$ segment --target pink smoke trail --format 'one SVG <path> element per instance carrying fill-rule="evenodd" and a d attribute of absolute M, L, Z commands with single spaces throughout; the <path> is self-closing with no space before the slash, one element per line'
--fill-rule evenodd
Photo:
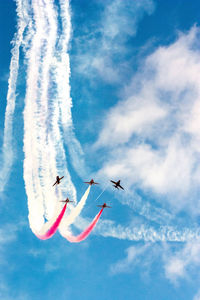
<path fill-rule="evenodd" d="M 66 203 L 63 208 L 61 212 L 56 220 L 53 224 L 48 230 L 45 234 L 41 235 L 40 234 L 36 234 L 36 235 L 39 239 L 44 240 L 51 238 L 55 233 L 62 219 L 66 209 L 67 205 L 67 203 Z"/>
<path fill-rule="evenodd" d="M 90 224 L 82 233 L 77 236 L 68 235 L 64 237 L 70 242 L 73 243 L 77 243 L 82 241 L 86 239 L 93 229 L 97 223 L 102 213 L 104 208 L 102 208 L 99 213 L 98 213 Z"/>

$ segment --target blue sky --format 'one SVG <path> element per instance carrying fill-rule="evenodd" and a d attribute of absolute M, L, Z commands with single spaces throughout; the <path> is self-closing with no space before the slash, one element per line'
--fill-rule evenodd
<path fill-rule="evenodd" d="M 1 170 L 0 177 L 1 218 L 0 239 L 0 298 L 5 300 L 48 299 L 84 299 L 163 299 L 183 299 L 200 300 L 199 282 L 200 248 L 199 234 L 200 134 L 200 44 L 199 1 L 112 0 L 102 1 L 59 0 L 45 1 L 22 0 L 10 1 L 0 0 L 0 67 L 0 96 L 1 100 L 0 113 Z M 35 236 L 46 220 L 50 221 L 61 208 L 59 200 L 69 197 L 78 203 L 87 188 L 83 182 L 93 178 L 99 182 L 99 186 L 92 187 L 86 203 L 79 216 L 68 229 L 63 222 L 55 235 L 50 240 L 42 241 Z M 64 238 L 69 230 L 76 235 L 83 231 L 98 212 L 96 205 L 106 202 L 113 208 L 104 210 L 101 218 L 94 231 L 85 241 L 75 244 L 70 243 Z M 116 191 L 109 182 L 110 179 L 121 179 L 124 191 Z M 55 190 L 51 187 L 57 174 L 65 176 L 63 181 Z M 68 206 L 65 221 L 71 210 Z"/>

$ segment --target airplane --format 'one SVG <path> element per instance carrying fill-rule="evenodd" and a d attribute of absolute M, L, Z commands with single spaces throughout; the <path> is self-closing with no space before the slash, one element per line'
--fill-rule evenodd
<path fill-rule="evenodd" d="M 91 179 L 90 182 L 83 182 L 88 184 L 91 185 L 100 184 L 93 181 L 95 180 Z"/>
<path fill-rule="evenodd" d="M 59 178 L 59 176 L 56 176 L 56 181 L 53 185 L 53 186 L 60 183 L 61 179 L 63 179 L 65 177 L 63 176 Z"/>
<path fill-rule="evenodd" d="M 116 182 L 112 180 L 110 180 L 114 185 L 113 186 L 118 189 L 120 188 L 124 190 L 124 189 L 120 184 L 120 180 L 119 180 Z"/>
<path fill-rule="evenodd" d="M 111 206 L 107 206 L 107 204 L 105 203 L 102 205 L 97 205 L 97 207 L 107 208 L 111 208 Z"/>
<path fill-rule="evenodd" d="M 69 198 L 66 198 L 66 200 L 62 200 L 59 202 L 65 202 L 66 203 L 73 202 L 75 201 L 70 201 Z"/>

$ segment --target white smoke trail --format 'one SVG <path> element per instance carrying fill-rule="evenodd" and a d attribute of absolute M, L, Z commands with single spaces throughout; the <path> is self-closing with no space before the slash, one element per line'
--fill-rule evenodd
<path fill-rule="evenodd" d="M 20 47 L 22 43 L 24 30 L 27 24 L 27 19 L 25 14 L 22 9 L 22 4 L 21 0 L 16 0 L 17 8 L 17 31 L 13 40 L 12 43 L 14 45 L 11 51 L 12 55 L 10 65 L 10 74 L 8 82 L 7 103 L 5 115 L 4 132 L 4 136 L 3 141 L 1 163 L 2 161 L 0 176 L 0 193 L 4 190 L 6 184 L 9 178 L 9 176 L 13 162 L 14 156 L 12 144 L 13 135 L 12 137 L 13 125 L 13 116 L 15 109 L 16 93 L 17 77 L 18 79 L 19 61 Z"/>
<path fill-rule="evenodd" d="M 44 11 L 38 7 L 38 2 L 34 1 L 32 2 L 34 28 L 30 27 L 31 32 L 30 36 L 32 36 L 30 49 L 26 52 L 27 66 L 27 85 L 25 101 L 24 118 L 24 151 L 25 155 L 24 164 L 24 176 L 26 191 L 28 198 L 29 218 L 30 226 L 33 231 L 38 231 L 42 226 L 44 222 L 44 217 L 43 219 L 44 211 L 42 200 L 43 195 L 38 174 L 38 168 L 40 164 L 39 159 L 40 152 L 39 143 L 37 143 L 38 137 L 38 128 L 37 123 L 40 121 L 37 117 L 37 103 L 38 95 L 37 91 L 38 85 L 41 46 L 43 42 L 44 29 L 45 25 L 44 18 Z M 29 18 L 32 18 L 31 14 Z"/>
<path fill-rule="evenodd" d="M 80 201 L 77 205 L 77 206 L 72 209 L 70 215 L 67 216 L 67 218 L 63 218 L 59 227 L 59 230 L 62 236 L 68 235 L 68 228 L 76 219 L 80 214 L 85 205 L 87 199 L 91 188 L 91 186 L 90 185 L 84 194 Z"/>
<path fill-rule="evenodd" d="M 29 15 L 33 24 L 26 35 L 32 38 L 25 41 L 31 45 L 24 47 L 28 49 L 26 54 L 27 66 L 27 85 L 25 101 L 24 120 L 24 150 L 25 154 L 24 167 L 24 176 L 28 201 L 30 226 L 34 233 L 43 228 L 44 220 L 43 215 L 49 220 L 54 216 L 56 204 L 59 198 L 66 196 L 71 197 L 76 201 L 76 192 L 71 180 L 67 167 L 66 158 L 63 143 L 63 138 L 60 129 L 60 109 L 59 104 L 60 98 L 64 97 L 58 86 L 59 79 L 59 72 L 55 72 L 58 58 L 55 48 L 57 41 L 57 15 L 52 1 L 45 1 L 40 0 L 36 1 L 32 1 L 32 11 Z M 56 175 L 65 175 L 58 189 L 53 189 L 51 186 Z M 69 72 L 66 72 L 64 80 L 69 81 Z M 64 68 L 66 62 L 61 62 L 60 67 Z M 52 85 L 56 85 L 56 96 L 54 92 Z M 65 43 L 69 43 L 69 38 L 65 38 Z M 67 101 L 65 104 L 71 109 L 71 107 Z M 62 31 L 61 38 L 62 40 L 64 35 Z M 70 116 L 66 115 L 66 118 L 70 119 Z M 57 205 L 59 210 L 59 203 Z M 48 222 L 45 226 L 47 228 Z"/>
<path fill-rule="evenodd" d="M 64 140 L 69 152 L 72 164 L 76 171 L 79 175 L 86 176 L 85 171 L 84 155 L 81 146 L 79 142 L 76 138 L 73 129 L 73 124 L 71 110 L 72 105 L 72 101 L 70 95 L 70 85 L 69 81 L 70 69 L 69 54 L 67 53 L 71 30 L 71 19 L 69 6 L 69 2 L 64 0 L 60 0 L 61 19 L 63 31 L 62 36 L 59 42 L 59 46 L 57 60 L 57 85 L 60 97 L 59 101 L 61 123 L 63 130 L 64 136 Z"/>
<path fill-rule="evenodd" d="M 48 135 L 48 124 L 49 112 L 48 97 L 50 81 L 50 70 L 54 55 L 55 47 L 57 36 L 57 16 L 52 1 L 44 2 L 40 2 L 40 8 L 43 12 L 43 17 L 45 24 L 43 31 L 43 45 L 41 48 L 41 55 L 39 69 L 40 69 L 38 81 L 39 84 L 38 89 L 38 98 L 36 102 L 38 104 L 36 116 L 37 116 L 37 142 L 39 146 L 38 159 L 39 157 L 39 165 L 37 166 L 38 174 L 40 180 L 40 184 L 42 188 L 42 196 L 44 207 L 44 211 L 45 215 L 48 220 L 53 216 L 57 198 L 55 190 L 50 188 L 50 183 L 55 176 L 57 172 L 56 163 L 56 154 L 51 140 Z"/>
<path fill-rule="evenodd" d="M 172 226 L 161 226 L 157 228 L 145 225 L 135 226 L 131 226 L 125 227 L 121 225 L 116 225 L 113 221 L 105 220 L 101 220 L 98 225 L 94 231 L 95 234 L 100 235 L 104 237 L 110 237 L 122 240 L 153 242 L 160 242 L 158 241 L 165 242 L 163 241 L 172 242 L 184 242 L 199 238 L 200 234 L 200 228 L 184 228 L 178 229 Z M 87 227 L 90 221 L 79 217 L 77 222 L 75 224 L 77 228 L 81 230 L 82 228 Z"/>
<path fill-rule="evenodd" d="M 107 190 L 108 186 L 108 184 L 98 196 L 95 200 L 96 201 L 101 197 L 103 193 Z"/>
<path fill-rule="evenodd" d="M 62 110 L 65 109 L 65 118 L 71 123 L 71 100 L 62 88 L 60 88 L 60 85 L 64 85 L 68 91 L 69 89 L 69 77 L 70 73 L 68 56 L 67 52 L 70 34 L 70 15 L 65 25 L 61 26 L 62 30 L 59 34 L 59 38 L 57 42 L 59 46 L 57 50 L 55 48 L 54 55 L 52 58 L 51 70 L 51 83 L 55 84 L 54 90 L 52 89 L 54 97 L 51 99 L 49 99 L 49 115 L 48 119 L 51 121 L 48 127 L 48 131 L 49 141 L 52 143 L 55 154 L 55 159 L 56 163 L 57 173 L 52 170 L 50 175 L 64 175 L 64 178 L 62 182 L 62 186 L 59 186 L 60 193 L 60 197 L 68 197 L 76 202 L 76 191 L 71 181 L 71 178 L 68 169 L 64 147 L 63 142 L 63 138 L 61 130 L 61 118 Z M 66 9 L 68 15 L 69 6 L 68 1 L 65 1 L 65 5 Z M 60 6 L 60 15 L 62 15 L 62 9 Z M 64 106 L 60 107 L 60 102 L 62 102 Z"/>

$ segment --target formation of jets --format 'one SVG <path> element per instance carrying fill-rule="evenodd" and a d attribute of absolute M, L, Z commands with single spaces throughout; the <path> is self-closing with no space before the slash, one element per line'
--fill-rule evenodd
<path fill-rule="evenodd" d="M 125 189 L 121 186 L 120 181 L 121 180 L 116 181 L 116 182 L 112 180 L 109 181 L 112 182 L 114 187 L 117 189 L 119 189 L 119 188 L 123 190 Z M 52 185 L 54 186 L 60 184 L 61 180 L 65 177 L 63 175 L 62 177 L 56 176 L 56 180 L 54 184 Z M 83 182 L 92 186 L 93 185 L 100 184 L 96 182 L 92 179 L 88 182 Z M 107 208 L 111 208 L 111 206 L 109 206 L 105 203 L 102 205 L 97 205 L 98 207 Z M 59 202 L 70 203 L 68 202 L 73 202 L 75 201 L 70 201 L 69 198 L 64 199 L 66 200 L 62 200 Z"/>

